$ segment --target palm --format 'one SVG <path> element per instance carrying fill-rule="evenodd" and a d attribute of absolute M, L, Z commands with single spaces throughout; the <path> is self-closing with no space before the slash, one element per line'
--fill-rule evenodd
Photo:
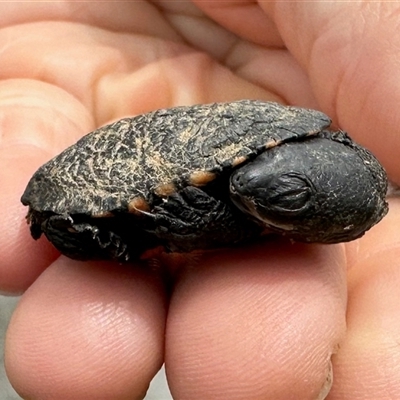
<path fill-rule="evenodd" d="M 349 265 L 349 333 L 334 363 L 336 382 L 330 399 L 354 398 L 358 378 L 375 372 L 368 359 L 379 353 L 382 363 L 390 366 L 394 357 L 381 346 L 382 329 L 371 325 L 377 312 L 368 300 L 383 297 L 391 304 L 398 304 L 396 285 L 397 271 L 377 268 L 384 247 L 387 266 L 391 264 L 395 250 L 395 227 L 400 216 L 394 201 L 389 217 L 362 240 L 347 246 L 347 265 L 343 246 L 319 247 L 271 245 L 209 255 L 200 261 L 204 266 L 180 274 L 174 288 L 167 316 L 165 283 L 155 273 L 129 267 L 90 263 L 84 264 L 60 258 L 44 239 L 33 243 L 23 220 L 24 211 L 18 200 L 30 175 L 39 165 L 92 129 L 114 119 L 162 107 L 246 98 L 260 98 L 311 107 L 321 107 L 380 157 L 394 180 L 400 179 L 396 161 L 399 136 L 392 135 L 398 125 L 388 115 L 397 102 L 395 97 L 380 109 L 387 82 L 381 82 L 383 90 L 376 89 L 373 72 L 382 60 L 377 56 L 363 63 L 368 54 L 349 50 L 351 40 L 359 50 L 361 38 L 357 35 L 341 47 L 344 13 L 358 10 L 322 7 L 287 5 L 272 10 L 272 2 L 260 4 L 275 18 L 273 23 L 260 9 L 197 1 L 213 19 L 188 2 L 157 1 L 124 3 L 65 3 L 61 6 L 12 5 L 3 10 L 11 25 L 4 30 L 9 44 L 3 51 L 0 103 L 3 107 L 3 138 L 0 150 L 0 168 L 2 223 L 2 289 L 12 291 L 27 290 L 11 325 L 7 343 L 8 367 L 12 381 L 21 392 L 38 399 L 43 392 L 60 399 L 78 371 L 83 376 L 68 395 L 78 398 L 84 393 L 120 398 L 141 393 L 165 357 L 175 398 L 315 398 L 325 380 L 329 357 L 344 333 L 346 299 L 344 269 Z M 47 364 L 37 373 L 51 377 L 40 385 L 30 371 L 37 370 L 36 356 L 26 357 L 33 347 L 34 355 L 46 354 Z M 397 380 L 389 366 L 382 382 L 391 390 Z M 365 388 L 370 398 L 381 398 L 380 385 Z M 359 338 L 372 330 L 376 335 L 360 347 Z M 385 31 L 376 32 L 383 42 L 390 29 L 390 19 Z M 379 313 L 393 318 L 391 311 L 380 304 Z M 378 128 L 392 139 L 375 139 Z M 357 62 L 362 65 L 363 80 L 358 79 Z M 389 58 L 384 67 L 395 75 L 395 62 L 390 70 Z M 64 342 L 81 352 L 65 351 Z M 399 332 L 389 324 L 383 331 Z M 311 13 L 317 14 L 311 22 L 305 19 Z M 45 327 L 30 330 L 23 327 Z M 165 320 L 167 334 L 164 342 Z"/>

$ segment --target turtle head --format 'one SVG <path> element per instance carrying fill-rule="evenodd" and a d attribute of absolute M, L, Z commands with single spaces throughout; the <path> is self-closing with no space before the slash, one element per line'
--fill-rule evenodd
<path fill-rule="evenodd" d="M 277 146 L 264 152 L 252 161 L 234 171 L 230 181 L 231 198 L 237 207 L 263 223 L 268 229 L 285 235 L 299 241 L 327 243 L 335 243 L 353 240 L 361 236 L 387 213 L 387 204 L 385 200 L 387 188 L 387 180 L 385 172 L 374 156 L 366 150 L 356 144 L 343 132 L 327 132 L 299 141 L 295 141 Z"/>

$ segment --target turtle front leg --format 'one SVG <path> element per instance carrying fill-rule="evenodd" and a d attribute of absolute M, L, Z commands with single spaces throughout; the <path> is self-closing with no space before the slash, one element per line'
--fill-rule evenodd
<path fill-rule="evenodd" d="M 225 202 L 212 196 L 199 188 L 190 186 L 170 196 L 152 210 L 153 227 L 150 231 L 163 241 L 169 251 L 186 252 L 198 249 L 206 249 L 229 246 L 259 235 L 262 229 L 259 225 L 247 218 L 229 202 Z"/>

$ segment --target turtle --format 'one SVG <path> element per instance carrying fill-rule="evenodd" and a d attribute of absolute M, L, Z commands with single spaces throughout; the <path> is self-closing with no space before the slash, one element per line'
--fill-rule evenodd
<path fill-rule="evenodd" d="M 62 254 L 75 259 L 114 259 L 120 261 L 139 260 L 159 247 L 166 252 L 189 253 L 193 251 L 233 246 L 253 241 L 269 233 L 284 235 L 294 241 L 329 244 L 355 240 L 382 219 L 389 209 L 385 199 L 388 183 L 384 168 L 368 150 L 355 143 L 344 131 L 330 129 L 331 119 L 320 111 L 265 101 L 248 99 L 230 102 L 181 106 L 158 110 L 119 120 L 95 130 L 39 168 L 31 178 L 20 201 L 29 208 L 27 218 L 33 238 L 38 239 L 43 233 Z"/>

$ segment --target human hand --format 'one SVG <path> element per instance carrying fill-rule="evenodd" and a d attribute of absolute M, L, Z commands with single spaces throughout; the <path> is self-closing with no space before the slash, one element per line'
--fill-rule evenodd
<path fill-rule="evenodd" d="M 387 169 L 392 180 L 400 183 L 396 106 L 398 93 L 397 50 L 398 5 L 394 3 L 260 2 L 195 2 L 211 17 L 206 17 L 191 2 L 144 1 L 128 3 L 8 3 L 2 6 L 0 106 L 3 136 L 0 151 L 2 260 L 0 268 L 2 290 L 12 292 L 26 291 L 12 320 L 6 341 L 6 364 L 10 380 L 23 397 L 34 399 L 113 399 L 140 398 L 164 359 L 174 399 L 316 399 L 324 384 L 332 351 L 335 380 L 329 400 L 395 398 L 400 392 L 398 303 L 398 228 L 400 220 L 400 203 L 393 199 L 388 217 L 359 241 L 344 245 L 320 246 L 271 242 L 264 245 L 205 254 L 197 266 L 166 277 L 144 268 L 92 262 L 82 263 L 59 256 L 44 239 L 34 242 L 24 221 L 25 210 L 18 201 L 28 180 L 37 167 L 94 128 L 114 119 L 168 106 L 256 98 L 321 109 L 354 138 L 374 152 Z M 167 292 L 172 278 L 172 293 Z"/>

